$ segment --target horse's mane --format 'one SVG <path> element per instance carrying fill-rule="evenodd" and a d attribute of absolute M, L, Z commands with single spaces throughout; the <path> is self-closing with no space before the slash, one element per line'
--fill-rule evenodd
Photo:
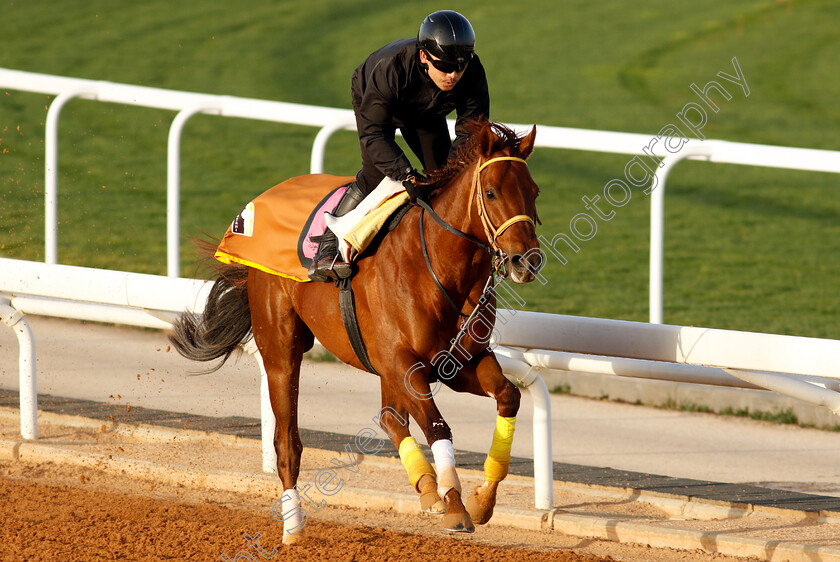
<path fill-rule="evenodd" d="M 444 187 L 455 176 L 478 159 L 478 143 L 479 135 L 485 128 L 491 127 L 496 138 L 493 148 L 493 152 L 507 148 L 517 148 L 521 139 L 513 130 L 502 124 L 483 120 L 472 120 L 465 123 L 464 128 L 468 134 L 467 139 L 458 146 L 455 154 L 449 157 L 445 166 L 436 170 L 424 171 L 428 178 L 422 183 L 433 190 Z"/>

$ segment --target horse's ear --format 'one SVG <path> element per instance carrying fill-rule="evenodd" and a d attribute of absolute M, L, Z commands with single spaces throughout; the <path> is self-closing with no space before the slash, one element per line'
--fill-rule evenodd
<path fill-rule="evenodd" d="M 493 151 L 498 138 L 494 132 L 490 122 L 485 122 L 485 126 L 480 129 L 478 136 L 478 149 L 480 154 L 485 158 L 489 158 Z"/>
<path fill-rule="evenodd" d="M 526 136 L 521 139 L 519 145 L 519 151 L 524 159 L 527 159 L 533 152 L 535 143 L 536 129 L 536 125 L 534 125 L 530 133 Z"/>

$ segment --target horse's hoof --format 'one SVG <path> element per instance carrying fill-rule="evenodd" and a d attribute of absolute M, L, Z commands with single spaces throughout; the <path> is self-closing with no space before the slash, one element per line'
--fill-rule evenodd
<path fill-rule="evenodd" d="M 421 511 L 428 514 L 441 515 L 445 512 L 446 506 L 440 497 L 437 490 L 437 483 L 433 476 L 428 475 L 424 475 L 418 483 L 420 494 Z"/>
<path fill-rule="evenodd" d="M 443 519 L 443 525 L 445 530 L 454 533 L 459 532 L 468 533 L 472 533 L 475 531 L 475 527 L 468 513 L 464 512 L 465 513 L 449 514 L 444 514 Z"/>
<path fill-rule="evenodd" d="M 476 487 L 467 499 L 466 504 L 466 509 L 475 524 L 482 525 L 486 524 L 491 518 L 493 514 L 496 501 L 496 497 L 497 483 L 491 483 L 485 482 L 484 484 Z"/>
<path fill-rule="evenodd" d="M 445 502 L 447 508 L 442 520 L 444 529 L 450 532 L 459 532 L 472 533 L 476 530 L 469 513 L 465 509 L 461 501 L 459 492 L 453 489 L 448 492 L 445 497 Z"/>

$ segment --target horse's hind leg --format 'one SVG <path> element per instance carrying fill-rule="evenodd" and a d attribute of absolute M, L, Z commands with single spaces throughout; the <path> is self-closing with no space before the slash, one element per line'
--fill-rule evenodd
<path fill-rule="evenodd" d="M 284 488 L 284 494 L 271 513 L 277 520 L 282 516 L 284 527 L 283 544 L 291 544 L 303 537 L 308 514 L 301 505 L 296 485 L 299 473 L 301 455 L 303 447 L 299 435 L 297 406 L 298 402 L 300 369 L 303 353 L 312 347 L 314 337 L 293 309 L 291 297 L 284 289 L 281 278 L 253 270 L 248 285 L 254 336 L 267 376 L 270 403 L 276 420 L 274 444 L 277 455 L 277 469 Z"/>

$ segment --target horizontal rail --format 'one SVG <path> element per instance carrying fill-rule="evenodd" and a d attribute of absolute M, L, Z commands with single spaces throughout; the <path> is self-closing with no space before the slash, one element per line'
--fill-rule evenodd
<path fill-rule="evenodd" d="M 35 93 L 58 95 L 71 91 L 78 97 L 105 102 L 177 111 L 194 108 L 215 113 L 222 116 L 280 122 L 308 126 L 326 126 L 352 115 L 351 110 L 265 100 L 242 98 L 224 95 L 204 94 L 102 81 L 48 75 L 8 69 L 0 69 L 0 87 Z"/>
<path fill-rule="evenodd" d="M 690 364 L 582 354 L 538 349 L 529 349 L 521 352 L 521 356 L 527 364 L 538 367 L 560 370 L 638 378 L 752 389 L 769 390 L 810 403 L 826 407 L 836 414 L 840 411 L 840 388 L 837 380 L 763 371 L 724 368 Z"/>
<path fill-rule="evenodd" d="M 5 258 L 0 258 L 0 291 L 13 297 L 25 295 L 134 308 L 178 312 L 188 309 L 201 313 L 213 282 L 193 279 L 163 277 L 155 275 L 89 268 L 57 264 L 50 264 Z"/>
<path fill-rule="evenodd" d="M 190 92 L 93 80 L 57 76 L 0 68 L 0 87 L 35 93 L 57 95 L 72 91 L 76 96 L 106 102 L 179 111 L 187 109 L 210 112 L 222 116 L 262 120 L 317 127 L 334 127 L 340 123 L 339 130 L 353 127 L 354 115 L 351 109 L 332 108 L 285 102 Z M 840 151 L 731 142 L 711 139 L 701 142 L 715 145 L 714 154 L 709 158 L 697 156 L 691 158 L 706 159 L 712 162 L 840 173 Z M 563 149 L 641 155 L 655 135 L 539 125 L 536 146 Z M 509 124 L 517 131 L 530 130 L 531 124 Z M 451 131 L 454 122 L 449 120 Z"/>
<path fill-rule="evenodd" d="M 840 340 L 658 324 L 499 309 L 499 314 L 506 322 L 497 324 L 498 340 L 505 346 L 533 349 L 542 349 L 677 363 L 814 376 L 840 380 Z"/>

